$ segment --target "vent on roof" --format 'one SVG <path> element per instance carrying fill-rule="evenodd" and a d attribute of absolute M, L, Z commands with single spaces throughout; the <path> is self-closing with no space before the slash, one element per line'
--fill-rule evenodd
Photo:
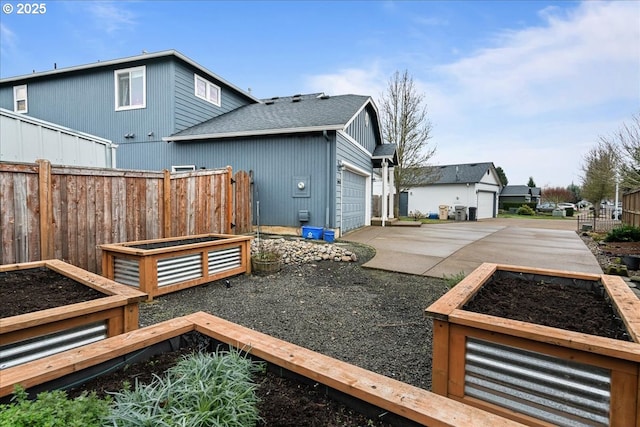
<path fill-rule="evenodd" d="M 294 95 L 292 99 L 292 102 L 300 102 L 301 100 L 301 95 Z"/>
<path fill-rule="evenodd" d="M 266 105 L 270 105 L 274 104 L 274 101 L 272 100 L 269 100 L 265 101 L 265 103 Z"/>
<path fill-rule="evenodd" d="M 271 100 L 274 101 L 279 99 L 279 97 L 277 96 L 273 97 L 272 96 Z"/>
<path fill-rule="evenodd" d="M 328 95 L 322 94 L 324 95 L 320 96 L 320 99 L 328 99 L 331 97 Z"/>

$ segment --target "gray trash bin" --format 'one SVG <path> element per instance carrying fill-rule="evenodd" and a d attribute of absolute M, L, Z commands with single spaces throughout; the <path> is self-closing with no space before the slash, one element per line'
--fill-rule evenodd
<path fill-rule="evenodd" d="M 466 206 L 458 205 L 456 206 L 455 207 L 455 221 L 465 221 L 466 219 Z"/>

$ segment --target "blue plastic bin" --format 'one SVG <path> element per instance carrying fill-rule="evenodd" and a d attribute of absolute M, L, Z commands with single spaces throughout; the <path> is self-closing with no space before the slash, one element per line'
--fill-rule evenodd
<path fill-rule="evenodd" d="M 324 230 L 323 234 L 324 238 L 325 241 L 329 243 L 333 243 L 335 239 L 335 232 L 332 230 Z"/>
<path fill-rule="evenodd" d="M 321 227 L 306 226 L 302 226 L 302 237 L 308 239 L 312 239 L 317 240 L 322 239 L 323 232 L 323 228 Z"/>

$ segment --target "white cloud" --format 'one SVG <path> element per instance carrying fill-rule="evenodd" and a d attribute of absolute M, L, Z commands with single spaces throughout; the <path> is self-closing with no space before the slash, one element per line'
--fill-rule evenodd
<path fill-rule="evenodd" d="M 324 92 L 329 95 L 354 94 L 372 96 L 375 100 L 380 93 L 384 90 L 387 78 L 380 70 L 377 64 L 373 64 L 368 68 L 352 68 L 342 69 L 332 73 L 308 76 L 305 80 L 305 85 L 310 92 Z"/>
<path fill-rule="evenodd" d="M 129 30 L 137 24 L 134 13 L 122 7 L 125 2 L 91 2 L 86 4 L 87 8 L 97 24 L 97 28 L 102 29 L 109 34 L 112 34 L 120 32 L 124 30 Z"/>
<path fill-rule="evenodd" d="M 597 105 L 621 98 L 626 99 L 637 98 L 638 92 L 629 91 L 629 82 L 637 81 L 640 70 L 638 51 L 640 44 L 640 4 L 635 2 L 584 2 L 564 17 L 556 8 L 545 9 L 541 13 L 546 25 L 517 31 L 506 31 L 498 36 L 493 47 L 486 48 L 471 56 L 454 63 L 436 68 L 441 72 L 450 88 L 459 96 L 464 97 L 465 104 L 505 108 L 522 115 L 533 115 L 563 109 L 574 109 Z"/>
<path fill-rule="evenodd" d="M 2 23 L 0 23 L 0 38 L 1 42 L 0 45 L 2 49 L 3 53 L 8 49 L 13 50 L 16 46 L 16 35 L 9 27 Z"/>

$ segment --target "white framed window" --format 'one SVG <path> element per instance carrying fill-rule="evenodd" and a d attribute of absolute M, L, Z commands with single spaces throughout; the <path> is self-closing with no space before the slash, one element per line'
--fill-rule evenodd
<path fill-rule="evenodd" d="M 146 108 L 146 66 L 132 68 L 119 70 L 114 70 L 115 94 L 115 107 L 116 111 L 123 110 Z"/>
<path fill-rule="evenodd" d="M 28 111 L 27 89 L 27 85 L 13 86 L 14 104 L 14 112 L 19 113 L 27 113 Z"/>
<path fill-rule="evenodd" d="M 217 106 L 221 105 L 220 101 L 220 97 L 221 91 L 220 87 L 195 74 L 194 75 L 195 95 L 199 98 L 203 99 Z"/>
<path fill-rule="evenodd" d="M 172 173 L 185 172 L 195 171 L 196 169 L 195 165 L 179 165 L 175 166 L 172 166 L 171 169 Z"/>

